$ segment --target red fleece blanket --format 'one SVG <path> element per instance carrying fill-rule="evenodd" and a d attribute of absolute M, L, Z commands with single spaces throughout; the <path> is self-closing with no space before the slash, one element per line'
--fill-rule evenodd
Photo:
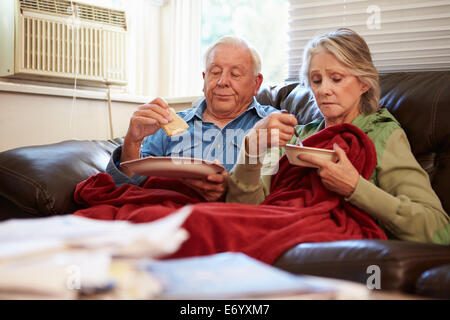
<path fill-rule="evenodd" d="M 285 155 L 280 159 L 278 173 L 272 178 L 271 193 L 261 205 L 251 205 L 232 203 L 204 202 L 201 196 L 175 179 L 149 177 L 142 186 L 124 185 L 117 188 L 109 175 L 102 173 L 93 176 L 78 185 L 75 192 L 75 200 L 88 208 L 77 211 L 76 215 L 97 219 L 112 220 L 128 220 L 136 223 L 152 221 L 170 214 L 186 204 L 192 204 L 193 210 L 183 225 L 190 235 L 177 252 L 168 258 L 204 255 L 227 251 L 239 251 L 267 263 L 271 263 L 286 250 L 300 243 L 307 242 L 318 242 L 350 239 L 373 238 L 386 239 L 386 235 L 369 216 L 323 186 L 315 169 L 290 165 L 287 159 Z M 348 157 L 363 178 L 368 179 L 376 166 L 376 153 L 372 142 L 361 130 L 350 124 L 342 124 L 327 128 L 303 141 L 303 145 L 331 149 L 334 142 L 346 151 Z"/>

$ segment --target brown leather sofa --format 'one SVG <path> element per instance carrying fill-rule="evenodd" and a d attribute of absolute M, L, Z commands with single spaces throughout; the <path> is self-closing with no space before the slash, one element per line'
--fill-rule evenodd
<path fill-rule="evenodd" d="M 302 243 L 292 248 L 276 259 L 275 266 L 294 273 L 323 276 L 367 283 L 373 273 L 369 267 L 374 265 L 379 267 L 381 289 L 413 293 L 428 297 L 450 298 L 450 246 L 415 243 L 392 238 L 388 240 L 354 240 L 318 243 Z M 96 173 L 103 171 L 114 148 L 122 143 L 121 139 L 104 141 L 65 141 L 55 144 L 18 148 L 0 153 L 0 219 L 42 217 L 73 212 L 80 207 L 73 201 L 72 194 L 77 183 Z M 382 74 L 380 80 L 382 91 L 381 106 L 389 109 L 401 123 L 409 138 L 412 149 L 419 162 L 429 174 L 433 187 L 440 198 L 446 211 L 450 213 L 450 127 L 447 122 L 450 118 L 450 71 Z M 300 124 L 310 121 L 316 112 L 308 91 L 296 84 L 262 88 L 257 98 L 261 103 L 273 105 L 296 115 Z"/>

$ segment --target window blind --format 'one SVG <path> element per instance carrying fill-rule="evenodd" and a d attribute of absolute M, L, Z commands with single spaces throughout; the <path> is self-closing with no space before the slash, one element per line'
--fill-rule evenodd
<path fill-rule="evenodd" d="M 298 81 L 298 74 L 302 61 L 303 49 L 309 40 L 315 36 L 330 31 L 339 27 L 348 27 L 359 33 L 369 45 L 375 65 L 380 72 L 443 70 L 450 70 L 450 0 L 440 1 L 406 0 L 318 0 L 289 0 L 289 26 L 288 81 Z"/>

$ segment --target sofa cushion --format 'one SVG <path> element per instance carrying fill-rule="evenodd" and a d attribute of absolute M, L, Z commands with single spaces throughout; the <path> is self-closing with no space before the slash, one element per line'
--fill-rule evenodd
<path fill-rule="evenodd" d="M 77 184 L 81 181 L 96 173 L 104 171 L 109 160 L 110 155 L 115 148 L 121 143 L 121 139 L 105 141 L 77 141 L 73 140 L 52 144 L 17 148 L 0 153 L 0 195 L 17 206 L 26 213 L 37 216 L 45 216 L 70 213 L 79 208 L 73 199 L 73 193 Z"/>
<path fill-rule="evenodd" d="M 8 220 L 9 219 L 13 218 L 17 219 L 24 218 L 36 218 L 39 217 L 35 214 L 33 214 L 26 212 L 20 208 L 12 202 L 2 196 L 0 196 L 0 221 Z"/>
<path fill-rule="evenodd" d="M 435 72 L 403 72 L 380 75 L 381 93 L 380 105 L 388 108 L 401 124 L 406 133 L 413 152 L 417 160 L 430 176 L 431 184 L 441 201 L 446 212 L 450 212 L 450 199 L 449 195 L 450 185 L 450 132 L 448 124 L 450 117 L 450 71 Z"/>
<path fill-rule="evenodd" d="M 450 263 L 450 251 L 448 246 L 393 240 L 347 240 L 343 241 L 316 243 L 305 243 L 297 245 L 283 254 L 275 261 L 274 266 L 293 273 L 321 276 L 354 281 L 366 284 L 369 279 L 374 272 L 368 269 L 369 266 L 374 265 L 380 268 L 380 281 L 381 289 L 388 290 L 398 290 L 412 293 L 415 289 L 416 281 L 424 271 L 433 267 Z"/>
<path fill-rule="evenodd" d="M 441 299 L 450 299 L 450 264 L 440 266 L 426 271 L 421 275 L 416 284 L 416 293 L 419 295 Z"/>

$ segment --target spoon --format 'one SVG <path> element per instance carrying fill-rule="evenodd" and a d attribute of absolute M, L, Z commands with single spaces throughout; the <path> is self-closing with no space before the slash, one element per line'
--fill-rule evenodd
<path fill-rule="evenodd" d="M 298 133 L 295 129 L 294 127 L 294 133 L 297 138 L 297 145 L 303 147 L 303 144 Z M 288 114 L 289 112 L 286 110 L 281 110 L 281 114 L 282 113 Z"/>

